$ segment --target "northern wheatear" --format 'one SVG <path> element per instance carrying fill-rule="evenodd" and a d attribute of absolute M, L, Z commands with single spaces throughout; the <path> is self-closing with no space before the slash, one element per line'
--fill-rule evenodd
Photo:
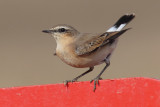
<path fill-rule="evenodd" d="M 130 29 L 130 28 L 122 30 L 122 28 L 128 24 L 135 16 L 135 14 L 125 14 L 127 15 L 123 15 L 111 28 L 109 28 L 106 32 L 97 34 L 85 33 L 81 33 L 74 28 L 68 25 L 59 25 L 55 26 L 48 30 L 43 30 L 43 32 L 51 34 L 55 39 L 57 44 L 56 51 L 56 53 L 55 54 L 63 61 L 69 65 L 74 66 L 72 67 L 82 68 L 89 67 L 89 70 L 88 70 L 75 78 L 72 80 L 66 80 L 66 84 L 68 84 L 68 82 L 74 82 L 78 80 L 81 77 L 90 72 L 94 69 L 94 66 L 104 63 L 106 63 L 106 65 L 100 73 L 100 74 L 93 79 L 92 78 L 91 82 L 94 81 L 94 90 L 93 88 L 94 92 L 96 88 L 96 83 L 98 86 L 99 82 L 97 82 L 101 79 L 100 77 L 102 74 L 110 64 L 110 58 L 113 51 L 116 47 L 118 41 L 118 37 L 125 32 Z"/>

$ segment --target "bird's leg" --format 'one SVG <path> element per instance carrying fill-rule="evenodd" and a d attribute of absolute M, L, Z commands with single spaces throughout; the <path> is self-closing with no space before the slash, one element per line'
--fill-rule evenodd
<path fill-rule="evenodd" d="M 108 57 L 103 61 L 107 64 L 106 65 L 103 69 L 98 76 L 91 80 L 90 83 L 94 81 L 94 86 L 93 91 L 97 90 L 96 89 L 96 85 L 99 85 L 99 80 L 102 78 L 100 77 L 102 74 L 110 64 L 110 62 L 108 58 Z"/>
<path fill-rule="evenodd" d="M 75 78 L 72 80 L 67 80 L 63 83 L 66 85 L 68 85 L 69 82 L 75 82 L 76 81 L 83 76 L 92 71 L 93 71 L 94 67 L 90 67 L 89 70 L 88 70 Z"/>

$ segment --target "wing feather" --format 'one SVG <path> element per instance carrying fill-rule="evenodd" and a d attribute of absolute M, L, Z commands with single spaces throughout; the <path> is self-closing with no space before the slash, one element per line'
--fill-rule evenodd
<path fill-rule="evenodd" d="M 106 45 L 107 44 L 112 40 L 116 39 L 118 37 L 126 31 L 129 29 L 125 29 L 125 30 L 113 32 L 106 32 L 100 35 L 95 36 L 90 39 L 86 40 L 83 44 L 80 40 L 80 43 L 77 43 L 76 50 L 75 48 L 75 53 L 78 55 L 84 55 L 92 52 L 96 50 L 102 46 Z M 90 34 L 89 36 L 91 36 Z"/>

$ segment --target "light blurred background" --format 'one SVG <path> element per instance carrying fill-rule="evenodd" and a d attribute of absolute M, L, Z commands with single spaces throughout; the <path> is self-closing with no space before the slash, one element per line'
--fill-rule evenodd
<path fill-rule="evenodd" d="M 68 24 L 73 26 L 81 32 L 89 32 L 96 33 L 105 31 L 115 23 L 118 19 L 118 18 L 127 13 L 136 13 L 136 18 L 126 27 L 132 27 L 133 29 L 127 32 L 121 36 L 117 47 L 112 56 L 111 61 L 111 65 L 102 76 L 103 79 L 128 78 L 126 77 L 148 77 L 153 78 L 160 79 L 160 17 L 160 0 L 118 0 L 120 1 L 115 0 L 1 0 L 0 3 L 0 87 L 26 86 L 31 85 L 36 85 L 58 83 L 62 83 L 63 80 L 72 79 L 87 70 L 89 68 L 82 68 L 84 69 L 70 67 L 64 63 L 57 57 L 53 55 L 56 45 L 55 40 L 49 35 L 40 32 L 44 29 L 48 29 L 55 25 L 60 24 Z M 93 72 L 81 78 L 80 81 L 87 81 L 95 77 L 103 69 L 104 65 L 103 63 L 102 65 L 96 66 Z"/>

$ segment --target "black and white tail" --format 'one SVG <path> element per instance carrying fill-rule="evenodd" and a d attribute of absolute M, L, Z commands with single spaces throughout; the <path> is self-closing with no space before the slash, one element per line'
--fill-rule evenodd
<path fill-rule="evenodd" d="M 127 14 L 122 16 L 113 26 L 106 31 L 107 32 L 111 32 L 120 31 L 132 20 L 135 16 L 134 12 L 133 14 Z"/>

